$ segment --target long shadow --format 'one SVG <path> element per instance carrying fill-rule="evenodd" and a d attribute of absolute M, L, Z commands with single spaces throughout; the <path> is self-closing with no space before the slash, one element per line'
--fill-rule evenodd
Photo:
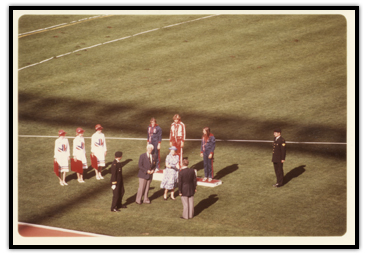
<path fill-rule="evenodd" d="M 136 194 L 135 192 L 135 194 L 126 199 L 126 202 L 122 205 L 126 205 L 125 206 L 129 205 L 133 203 L 135 203 L 136 199 L 137 192 Z M 164 192 L 164 191 L 165 190 L 161 189 L 157 191 L 150 197 L 149 198 L 151 201 L 161 196 L 161 192 L 163 197 Z M 154 188 L 155 187 L 150 187 L 149 190 L 153 190 Z M 137 188 L 138 190 L 138 185 Z"/>
<path fill-rule="evenodd" d="M 300 166 L 295 168 L 288 172 L 284 177 L 283 181 L 283 185 L 287 184 L 289 182 L 294 178 L 296 178 L 302 174 L 306 171 L 305 169 L 306 165 L 302 165 Z"/>
<path fill-rule="evenodd" d="M 140 137 L 144 134 L 146 134 L 147 120 L 153 116 L 158 118 L 163 131 L 163 137 L 169 137 L 169 129 L 173 114 L 177 112 L 181 112 L 182 119 L 187 126 L 192 128 L 187 129 L 187 137 L 194 138 L 201 138 L 201 128 L 205 126 L 210 126 L 214 133 L 217 139 L 227 140 L 230 139 L 268 139 L 272 140 L 272 131 L 276 125 L 273 120 L 257 120 L 255 125 L 255 121 L 246 116 L 234 118 L 231 114 L 225 115 L 205 114 L 195 111 L 184 111 L 178 108 L 147 108 L 132 104 L 110 103 L 106 101 L 102 105 L 100 101 L 92 101 L 76 100 L 72 98 L 56 96 L 39 97 L 31 93 L 22 92 L 18 92 L 19 100 L 18 118 L 20 122 L 32 124 L 31 122 L 52 124 L 56 130 L 60 127 L 65 127 L 67 130 L 81 125 L 86 128 L 86 136 L 90 135 L 95 124 L 94 120 L 88 117 L 80 117 L 77 110 L 82 106 L 90 112 L 112 112 L 108 115 L 102 115 L 100 122 L 103 123 L 106 132 L 113 133 L 120 133 L 122 129 L 127 133 Z M 316 124 L 303 125 L 293 122 L 282 121 L 277 123 L 277 126 L 285 130 L 284 136 L 286 140 L 306 141 L 310 142 L 317 141 L 323 141 L 346 142 L 346 127 L 332 127 L 328 125 Z M 335 145 L 327 147 L 306 145 L 308 146 L 294 146 L 295 151 L 311 154 L 316 154 L 327 157 L 342 159 L 346 159 L 346 146 L 340 145 Z M 115 109 L 137 112 L 131 117 L 127 117 L 122 121 L 115 121 L 115 117 L 118 117 L 120 112 Z M 261 148 L 263 145 L 259 143 L 247 143 L 248 147 Z M 245 133 L 242 129 L 234 128 L 241 126 L 247 126 L 251 125 L 249 130 Z M 54 109 L 64 109 L 56 115 Z M 234 129 L 229 137 L 229 130 Z M 245 143 L 240 143 L 243 147 Z"/>
<path fill-rule="evenodd" d="M 74 179 L 77 180 L 77 173 L 75 172 L 71 172 L 74 174 L 70 174 L 66 176 L 65 180 L 67 183 L 72 180 Z"/>
<path fill-rule="evenodd" d="M 95 171 L 93 167 L 91 166 L 89 166 L 87 170 L 86 169 L 83 174 L 83 178 L 84 180 L 91 179 L 89 178 L 95 177 Z M 108 174 L 109 172 L 110 174 L 110 168 L 107 168 L 113 163 L 111 162 L 107 162 L 105 165 L 105 167 L 103 167 L 101 172 L 102 176 L 104 176 Z"/>
<path fill-rule="evenodd" d="M 103 168 L 101 173 L 103 177 L 104 176 L 107 175 L 109 173 L 111 173 L 111 166 L 109 169 L 108 166 L 112 164 L 112 162 L 108 162 L 104 168 Z M 134 160 L 131 159 L 128 159 L 123 162 L 121 162 L 121 164 L 122 168 L 130 162 Z"/>
<path fill-rule="evenodd" d="M 83 179 L 85 180 L 95 177 L 95 172 L 93 167 L 89 165 L 88 169 L 84 169 L 83 174 Z M 107 174 L 111 173 L 110 168 L 109 166 L 113 163 L 112 162 L 108 162 L 104 165 L 106 166 L 102 168 L 102 173 L 101 171 L 102 176 L 106 176 Z M 66 182 L 70 181 L 74 179 L 77 179 L 77 175 L 75 172 L 74 174 L 68 175 L 66 178 Z M 130 161 L 134 161 L 132 159 L 128 159 L 123 162 L 122 163 L 122 167 L 123 167 L 129 163 Z"/>
<path fill-rule="evenodd" d="M 152 201 L 161 197 L 163 197 L 164 193 L 164 189 L 159 188 L 161 189 L 158 190 L 148 198 Z"/>
<path fill-rule="evenodd" d="M 199 215 L 202 211 L 208 208 L 218 201 L 219 198 L 218 198 L 216 194 L 212 194 L 207 198 L 201 201 L 195 206 L 194 211 L 194 216 L 195 216 Z"/>
<path fill-rule="evenodd" d="M 226 167 L 221 170 L 215 174 L 214 179 L 220 179 L 227 175 L 232 173 L 239 169 L 238 164 L 233 164 L 231 165 Z"/>
<path fill-rule="evenodd" d="M 95 176 L 95 172 L 93 167 L 91 166 L 89 166 L 88 169 L 83 169 L 83 178 L 84 180 L 89 179 Z M 74 179 L 77 180 L 77 173 L 73 172 L 73 174 L 68 174 L 70 175 L 66 176 L 65 181 L 68 182 Z M 109 169 L 107 169 L 108 166 L 112 164 L 112 162 L 108 162 L 102 170 L 102 174 L 103 176 L 107 174 L 109 171 Z"/>
<path fill-rule="evenodd" d="M 135 202 L 136 198 L 136 194 L 138 193 L 135 193 L 135 194 L 126 199 L 126 201 L 123 205 L 127 206 Z"/>
<path fill-rule="evenodd" d="M 195 169 L 198 171 L 202 169 L 204 169 L 204 165 L 203 160 L 191 166 L 190 168 Z"/>
<path fill-rule="evenodd" d="M 83 179 L 87 180 L 88 179 L 93 178 L 91 177 L 95 177 L 95 171 L 93 167 L 91 166 L 89 166 L 88 169 L 87 168 L 84 172 Z"/>

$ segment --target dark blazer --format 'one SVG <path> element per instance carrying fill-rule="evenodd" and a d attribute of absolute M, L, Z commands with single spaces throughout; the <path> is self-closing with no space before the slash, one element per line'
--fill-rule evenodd
<path fill-rule="evenodd" d="M 148 174 L 147 171 L 152 169 L 152 165 L 148 157 L 146 152 L 140 155 L 138 166 L 139 166 L 139 168 L 138 177 L 144 179 L 148 180 L 152 180 L 152 174 Z M 152 154 L 152 163 L 154 163 L 153 156 Z"/>
<path fill-rule="evenodd" d="M 121 163 L 119 162 L 115 159 L 112 164 L 111 167 L 111 184 L 114 185 L 121 185 L 122 183 L 123 178 L 122 174 L 122 170 Z"/>
<path fill-rule="evenodd" d="M 281 162 L 281 160 L 285 160 L 286 154 L 286 145 L 285 140 L 284 138 L 280 136 L 277 140 L 274 139 L 273 147 L 273 151 L 272 162 Z"/>
<path fill-rule="evenodd" d="M 190 197 L 194 195 L 196 190 L 197 182 L 195 171 L 194 169 L 188 168 L 184 168 L 179 172 L 178 183 L 179 193 L 183 194 L 181 195 L 183 196 Z"/>

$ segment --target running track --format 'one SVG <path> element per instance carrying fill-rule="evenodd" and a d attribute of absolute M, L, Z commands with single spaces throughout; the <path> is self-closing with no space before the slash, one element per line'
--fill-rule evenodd
<path fill-rule="evenodd" d="M 18 225 L 18 231 L 21 236 L 26 237 L 101 237 L 104 235 L 99 235 L 91 233 L 70 230 L 59 228 L 44 226 L 33 224 L 19 222 Z"/>

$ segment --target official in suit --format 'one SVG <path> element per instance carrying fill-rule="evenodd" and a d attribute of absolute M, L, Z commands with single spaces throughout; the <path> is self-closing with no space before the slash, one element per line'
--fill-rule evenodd
<path fill-rule="evenodd" d="M 122 199 L 125 192 L 123 183 L 122 168 L 120 161 L 122 158 L 122 152 L 119 151 L 115 153 L 115 159 L 112 164 L 111 169 L 111 182 L 113 193 L 113 195 L 111 209 L 112 212 L 120 212 L 119 208 L 126 208 L 126 206 L 122 204 Z"/>
<path fill-rule="evenodd" d="M 284 173 L 283 170 L 283 163 L 285 162 L 286 152 L 286 144 L 285 140 L 281 135 L 281 129 L 275 129 L 274 131 L 274 135 L 273 150 L 272 161 L 274 165 L 274 168 L 277 180 L 277 184 L 272 185 L 277 188 L 282 186 L 283 184 Z"/>
<path fill-rule="evenodd" d="M 148 197 L 148 194 L 153 174 L 155 170 L 155 161 L 153 155 L 151 154 L 154 148 L 152 144 L 148 144 L 146 148 L 146 152 L 140 155 L 139 162 L 138 161 L 139 170 L 138 174 L 139 182 L 138 193 L 137 191 L 136 201 L 137 205 L 142 203 L 142 196 L 144 196 L 143 201 L 143 203 L 149 204 L 151 203 Z"/>
<path fill-rule="evenodd" d="M 179 192 L 183 206 L 183 213 L 181 218 L 184 219 L 189 219 L 194 217 L 194 195 L 196 191 L 197 181 L 196 177 L 196 173 L 194 169 L 188 168 L 189 162 L 187 158 L 183 159 L 183 166 L 179 174 L 178 182 Z"/>

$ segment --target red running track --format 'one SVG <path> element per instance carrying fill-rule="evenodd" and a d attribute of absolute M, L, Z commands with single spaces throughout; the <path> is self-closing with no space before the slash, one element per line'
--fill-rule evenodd
<path fill-rule="evenodd" d="M 96 237 L 100 235 L 90 233 L 75 231 L 65 229 L 61 229 L 50 227 L 31 224 L 23 223 L 18 223 L 18 231 L 21 236 L 26 237 Z"/>

